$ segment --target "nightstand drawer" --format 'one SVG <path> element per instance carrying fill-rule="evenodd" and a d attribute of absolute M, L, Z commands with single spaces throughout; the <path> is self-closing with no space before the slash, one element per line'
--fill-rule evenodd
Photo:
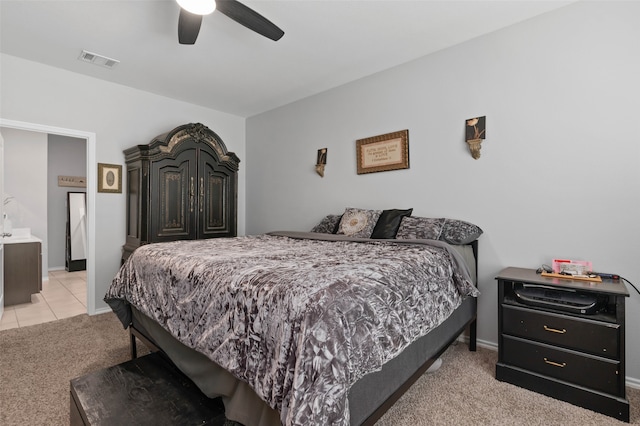
<path fill-rule="evenodd" d="M 618 395 L 620 387 L 619 362 L 563 350 L 546 345 L 527 341 L 522 339 L 504 336 L 503 340 L 504 350 L 504 363 L 518 367 L 537 373 L 614 395 Z"/>
<path fill-rule="evenodd" d="M 503 310 L 503 333 L 554 345 L 615 359 L 619 359 L 619 325 L 587 320 L 575 319 L 569 317 L 546 312 L 541 312 L 504 305 Z"/>

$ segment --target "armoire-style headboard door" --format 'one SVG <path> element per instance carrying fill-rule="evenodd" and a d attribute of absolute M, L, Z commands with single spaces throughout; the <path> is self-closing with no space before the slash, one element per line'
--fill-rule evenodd
<path fill-rule="evenodd" d="M 198 233 L 204 238 L 223 236 L 236 235 L 237 229 L 236 209 L 237 201 L 237 192 L 235 186 L 235 174 L 231 175 L 226 167 L 221 166 L 215 157 L 209 152 L 202 150 L 199 157 L 198 176 L 198 185 L 199 209 L 197 213 L 200 219 L 198 223 L 201 228 Z"/>
<path fill-rule="evenodd" d="M 196 214 L 197 191 L 196 187 L 197 175 L 197 149 L 188 149 L 180 152 L 173 158 L 165 158 L 151 163 L 151 227 L 150 231 L 154 242 L 169 241 L 184 239 L 197 239 Z"/>

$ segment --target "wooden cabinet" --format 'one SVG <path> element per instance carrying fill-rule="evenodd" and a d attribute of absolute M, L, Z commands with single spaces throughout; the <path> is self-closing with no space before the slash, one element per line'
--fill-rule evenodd
<path fill-rule="evenodd" d="M 222 140 L 212 131 L 201 123 L 180 126 L 167 133 L 154 138 L 149 144 L 135 146 L 124 151 L 127 165 L 127 237 L 123 253 L 123 261 L 138 247 L 145 244 L 178 240 L 237 236 L 237 173 L 240 160 L 233 152 L 228 152 Z"/>
<path fill-rule="evenodd" d="M 544 277 L 530 269 L 518 268 L 505 268 L 496 278 L 498 282 L 498 362 L 496 366 L 496 378 L 624 421 L 629 421 L 629 403 L 625 396 L 625 299 L 629 294 L 622 281 L 604 280 L 600 283 Z M 523 296 L 522 288 L 529 290 L 528 296 Z"/>
<path fill-rule="evenodd" d="M 5 306 L 26 303 L 31 303 L 31 295 L 38 293 L 42 290 L 42 275 L 41 242 L 20 242 L 20 243 L 3 244 L 4 256 L 4 286 Z"/>

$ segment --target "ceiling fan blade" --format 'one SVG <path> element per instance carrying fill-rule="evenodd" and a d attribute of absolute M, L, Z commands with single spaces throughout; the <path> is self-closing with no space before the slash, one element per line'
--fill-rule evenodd
<path fill-rule="evenodd" d="M 193 14 L 181 8 L 180 10 L 178 26 L 178 33 L 179 43 L 193 45 L 195 42 L 199 33 L 202 21 L 202 15 Z"/>
<path fill-rule="evenodd" d="M 216 0 L 216 6 L 217 10 L 235 21 L 252 30 L 272 40 L 277 41 L 284 35 L 284 31 L 263 16 L 239 2 L 235 0 Z"/>

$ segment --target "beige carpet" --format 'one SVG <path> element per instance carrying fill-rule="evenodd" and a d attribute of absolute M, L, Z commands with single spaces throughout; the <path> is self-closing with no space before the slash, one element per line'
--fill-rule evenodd
<path fill-rule="evenodd" d="M 466 345 L 459 343 L 447 350 L 444 355 L 442 367 L 434 373 L 423 375 L 412 387 L 385 415 L 377 424 L 381 426 L 402 425 L 420 426 L 433 425 L 502 425 L 588 426 L 623 425 L 629 424 L 604 415 L 597 413 L 505 383 L 497 381 L 495 377 L 495 365 L 497 361 L 497 351 L 481 348 L 476 352 L 469 352 Z M 640 390 L 627 388 L 627 394 L 631 407 L 631 424 L 640 425 Z"/>
<path fill-rule="evenodd" d="M 128 335 L 112 313 L 89 317 L 84 315 L 34 326 L 0 332 L 0 424 L 4 426 L 15 425 L 37 425 L 60 426 L 69 424 L 69 380 L 102 368 L 128 360 Z M 459 344 L 445 352 L 443 366 L 437 372 L 423 376 L 379 422 L 379 426 L 404 425 L 566 425 L 594 426 L 624 424 L 623 422 L 494 380 L 496 352 L 480 348 L 477 353 L 469 353 L 465 345 Z M 631 407 L 631 424 L 640 425 L 640 389 L 627 389 Z"/>
<path fill-rule="evenodd" d="M 91 317 L 86 314 L 52 322 L 21 328 L 0 331 L 0 425 L 69 425 L 69 402 L 70 380 L 96 370 L 123 362 L 129 358 L 128 345 L 128 334 L 117 321 L 116 316 L 110 313 Z"/>

